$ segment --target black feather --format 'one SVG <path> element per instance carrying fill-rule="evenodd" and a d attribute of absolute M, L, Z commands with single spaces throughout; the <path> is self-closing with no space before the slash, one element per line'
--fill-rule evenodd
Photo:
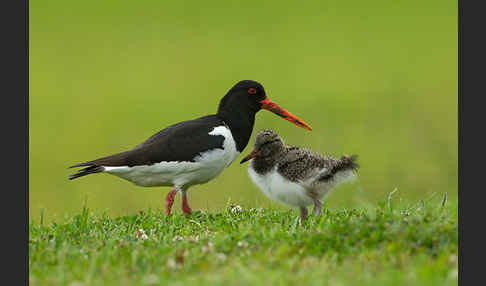
<path fill-rule="evenodd" d="M 193 120 L 177 123 L 162 130 L 152 136 L 131 150 L 71 166 L 70 168 L 86 166 L 125 166 L 150 165 L 164 161 L 168 162 L 172 161 L 179 162 L 194 162 L 195 158 L 203 152 L 219 148 L 223 149 L 224 136 L 218 135 L 208 135 L 216 126 L 224 126 L 225 124 L 217 115 L 209 115 Z"/>
<path fill-rule="evenodd" d="M 79 170 L 78 173 L 73 174 L 69 176 L 69 178 L 70 180 L 84 176 L 90 174 L 99 173 L 104 171 L 105 170 L 104 167 L 100 166 L 89 166 L 89 167 Z"/>

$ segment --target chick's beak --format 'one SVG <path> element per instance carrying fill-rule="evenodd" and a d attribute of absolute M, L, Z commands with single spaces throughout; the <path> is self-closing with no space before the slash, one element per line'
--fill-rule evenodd
<path fill-rule="evenodd" d="M 256 157 L 260 155 L 261 152 L 258 150 L 254 150 L 239 162 L 241 163 L 239 164 L 242 164 L 247 161 Z"/>

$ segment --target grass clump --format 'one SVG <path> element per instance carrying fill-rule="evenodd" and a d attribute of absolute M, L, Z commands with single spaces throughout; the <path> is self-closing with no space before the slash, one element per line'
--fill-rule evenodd
<path fill-rule="evenodd" d="M 324 210 L 320 217 L 311 217 L 301 224 L 297 221 L 298 214 L 293 210 L 255 209 L 243 210 L 231 206 L 219 213 L 196 211 L 191 216 L 173 215 L 168 217 L 161 211 L 148 210 L 137 214 L 114 218 L 110 218 L 105 214 L 93 214 L 86 208 L 63 224 L 53 222 L 48 225 L 32 222 L 29 226 L 29 265 L 30 285 L 263 285 L 293 285 L 299 283 L 303 285 L 457 285 L 457 260 L 458 230 L 456 209 L 447 206 L 419 204 L 415 206 L 390 208 L 388 203 L 381 203 L 374 209 L 346 209 L 335 211 Z"/>

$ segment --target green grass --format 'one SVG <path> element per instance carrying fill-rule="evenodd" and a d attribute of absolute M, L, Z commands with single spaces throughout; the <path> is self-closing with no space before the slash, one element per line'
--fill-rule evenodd
<path fill-rule="evenodd" d="M 457 217 L 457 203 L 446 202 L 445 208 L 440 200 L 420 201 L 413 205 L 400 204 L 394 205 L 390 197 L 388 201 L 367 209 L 342 209 L 335 211 L 324 210 L 320 217 L 311 217 L 301 225 L 297 220 L 298 214 L 296 210 L 285 211 L 272 209 L 254 208 L 233 213 L 230 205 L 219 213 L 196 211 L 188 218 L 177 214 L 167 217 L 160 211 L 148 211 L 126 216 L 111 218 L 104 214 L 94 214 L 84 207 L 81 213 L 71 217 L 63 223 L 34 221 L 29 225 L 29 267 L 30 285 L 265 285 L 457 285 L 458 222 Z"/>

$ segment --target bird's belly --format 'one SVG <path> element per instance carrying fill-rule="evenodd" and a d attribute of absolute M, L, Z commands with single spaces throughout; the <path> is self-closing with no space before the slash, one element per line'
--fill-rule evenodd
<path fill-rule="evenodd" d="M 307 206 L 313 204 L 313 199 L 309 196 L 307 194 L 306 190 L 300 185 L 296 183 L 289 181 L 279 174 L 278 174 L 275 169 L 263 175 L 256 173 L 252 168 L 248 168 L 249 175 L 252 180 L 264 193 L 268 197 L 273 200 L 295 206 Z"/>
<path fill-rule="evenodd" d="M 155 186 L 170 186 L 175 185 L 188 187 L 192 185 L 205 183 L 219 175 L 238 155 L 233 152 L 229 149 L 214 149 L 203 153 L 192 162 L 161 162 L 150 165 L 146 165 L 129 167 L 125 166 L 119 167 L 105 167 L 105 172 L 112 174 L 132 182 L 137 185 L 146 187 Z"/>

